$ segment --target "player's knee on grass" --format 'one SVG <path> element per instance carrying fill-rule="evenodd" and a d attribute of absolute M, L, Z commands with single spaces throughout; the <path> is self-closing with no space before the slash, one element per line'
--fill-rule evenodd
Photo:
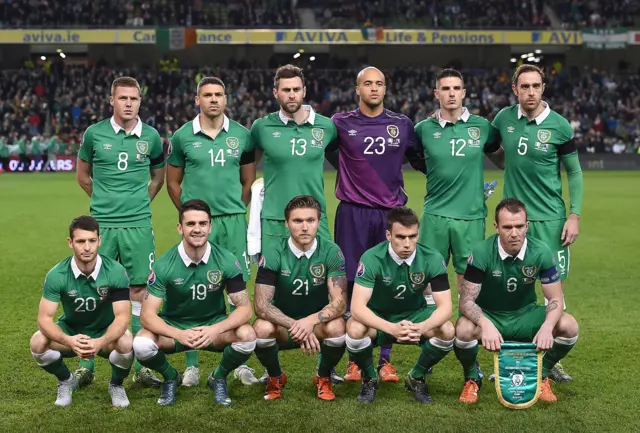
<path fill-rule="evenodd" d="M 368 328 L 364 325 L 358 322 L 351 318 L 347 323 L 347 333 L 350 338 L 355 339 L 364 339 L 367 335 Z"/>
<path fill-rule="evenodd" d="M 567 313 L 563 313 L 560 319 L 556 325 L 554 332 L 554 337 L 573 338 L 577 336 L 579 332 L 579 326 L 575 318 L 571 315 Z"/>
<path fill-rule="evenodd" d="M 257 319 L 253 325 L 253 329 L 257 339 L 268 339 L 275 338 L 277 330 L 277 326 L 272 323 L 261 319 Z"/>
<path fill-rule="evenodd" d="M 31 352 L 39 354 L 44 352 L 49 349 L 49 339 L 45 336 L 40 331 L 36 331 L 31 338 L 30 343 L 30 348 Z"/>
<path fill-rule="evenodd" d="M 425 337 L 429 337 L 430 338 L 434 337 L 443 340 L 448 341 L 453 340 L 456 335 L 456 330 L 452 323 L 449 321 L 439 327 L 434 329 L 431 331 L 426 333 Z"/>
<path fill-rule="evenodd" d="M 338 318 L 327 322 L 324 325 L 324 338 L 326 339 L 343 337 L 346 332 L 346 323 L 342 318 Z"/>
<path fill-rule="evenodd" d="M 159 349 L 157 343 L 151 338 L 144 336 L 137 335 L 133 340 L 133 350 L 137 359 L 144 361 L 151 358 L 157 354 Z"/>
<path fill-rule="evenodd" d="M 252 326 L 248 324 L 245 324 L 236 329 L 235 334 L 238 342 L 255 342 L 257 335 Z"/>
<path fill-rule="evenodd" d="M 477 340 L 479 337 L 479 328 L 472 322 L 463 316 L 458 319 L 455 328 L 455 338 L 462 341 L 468 341 Z"/>

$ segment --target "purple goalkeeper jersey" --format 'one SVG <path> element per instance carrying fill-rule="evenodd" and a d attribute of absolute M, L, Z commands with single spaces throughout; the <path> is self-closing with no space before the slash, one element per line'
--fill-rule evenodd
<path fill-rule="evenodd" d="M 418 142 L 412 122 L 405 116 L 385 109 L 382 114 L 375 117 L 368 117 L 357 110 L 335 114 L 332 119 L 338 131 L 337 145 L 339 150 L 338 175 L 336 185 L 336 196 L 339 200 L 375 208 L 390 208 L 406 204 L 407 196 L 404 190 L 402 167 L 406 156 L 417 170 L 424 171 L 420 166 L 425 163 L 417 150 Z"/>

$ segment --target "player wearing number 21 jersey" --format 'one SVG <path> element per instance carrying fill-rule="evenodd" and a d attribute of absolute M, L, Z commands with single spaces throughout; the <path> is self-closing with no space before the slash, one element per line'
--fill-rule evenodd
<path fill-rule="evenodd" d="M 101 224 L 102 242 L 99 251 L 101 255 L 118 260 L 125 267 L 131 281 L 132 318 L 131 326 L 134 336 L 141 328 L 139 316 L 147 277 L 155 256 L 155 246 L 150 204 L 164 184 L 164 155 L 160 136 L 154 128 L 143 123 L 138 116 L 141 100 L 140 86 L 135 79 L 128 77 L 119 77 L 112 83 L 110 103 L 114 108 L 113 116 L 89 127 L 84 134 L 77 161 L 77 178 L 80 185 L 90 197 L 91 214 Z M 160 381 L 136 362 L 134 381 L 147 385 L 159 385 Z M 82 385 L 92 380 L 93 362 L 81 361 L 81 368 L 77 371 Z"/>
<path fill-rule="evenodd" d="M 255 121 L 251 128 L 251 136 L 253 144 L 258 151 L 257 160 L 263 157 L 264 184 L 264 200 L 261 217 L 262 252 L 266 251 L 283 238 L 288 238 L 289 234 L 285 226 L 283 211 L 289 201 L 294 197 L 301 195 L 311 195 L 321 204 L 322 214 L 318 235 L 330 240 L 324 191 L 324 162 L 326 147 L 337 137 L 336 128 L 330 119 L 316 113 L 311 106 L 302 106 L 306 90 L 303 71 L 299 68 L 289 64 L 278 69 L 275 75 L 273 92 L 280 105 L 280 110 Z"/>

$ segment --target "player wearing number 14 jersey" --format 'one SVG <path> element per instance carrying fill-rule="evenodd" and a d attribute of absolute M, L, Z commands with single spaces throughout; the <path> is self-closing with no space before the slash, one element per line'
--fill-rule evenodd
<path fill-rule="evenodd" d="M 118 260 L 126 269 L 131 281 L 132 320 L 131 326 L 134 336 L 140 329 L 140 311 L 148 274 L 154 259 L 155 249 L 150 204 L 164 183 L 164 155 L 160 136 L 154 128 L 143 123 L 138 116 L 141 100 L 140 86 L 135 79 L 128 77 L 119 77 L 112 83 L 110 103 L 114 108 L 113 116 L 89 127 L 84 134 L 77 160 L 77 178 L 80 185 L 90 197 L 90 213 L 100 223 L 102 238 L 99 254 Z M 134 381 L 149 385 L 159 385 L 160 381 L 136 362 Z M 77 372 L 81 385 L 90 382 L 93 377 L 93 360 L 80 362 L 81 366 Z"/>
<path fill-rule="evenodd" d="M 424 172 L 424 163 L 411 122 L 406 116 L 385 109 L 383 103 L 386 90 L 385 75 L 375 67 L 366 67 L 357 76 L 356 94 L 360 97 L 359 108 L 353 111 L 335 114 L 332 119 L 338 131 L 338 138 L 335 143 L 338 148 L 338 156 L 336 196 L 340 201 L 337 210 L 335 224 L 335 238 L 345 256 L 349 298 L 353 289 L 358 261 L 365 251 L 385 240 L 386 214 L 392 208 L 406 204 L 407 196 L 404 190 L 402 167 L 406 158 L 416 170 Z M 398 382 L 399 378 L 390 362 L 391 345 L 381 347 L 379 361 L 380 374 L 383 381 Z M 359 381 L 361 376 L 356 364 L 350 359 L 344 379 L 348 381 Z"/>

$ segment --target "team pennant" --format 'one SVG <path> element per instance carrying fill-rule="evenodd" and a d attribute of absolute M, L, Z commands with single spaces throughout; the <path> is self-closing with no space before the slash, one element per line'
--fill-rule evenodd
<path fill-rule="evenodd" d="M 501 345 L 501 350 L 494 354 L 494 372 L 496 376 L 495 385 L 499 400 L 504 406 L 514 409 L 525 409 L 535 404 L 539 397 L 541 390 L 542 352 L 537 352 L 537 345 L 530 343 L 506 342 Z"/>

